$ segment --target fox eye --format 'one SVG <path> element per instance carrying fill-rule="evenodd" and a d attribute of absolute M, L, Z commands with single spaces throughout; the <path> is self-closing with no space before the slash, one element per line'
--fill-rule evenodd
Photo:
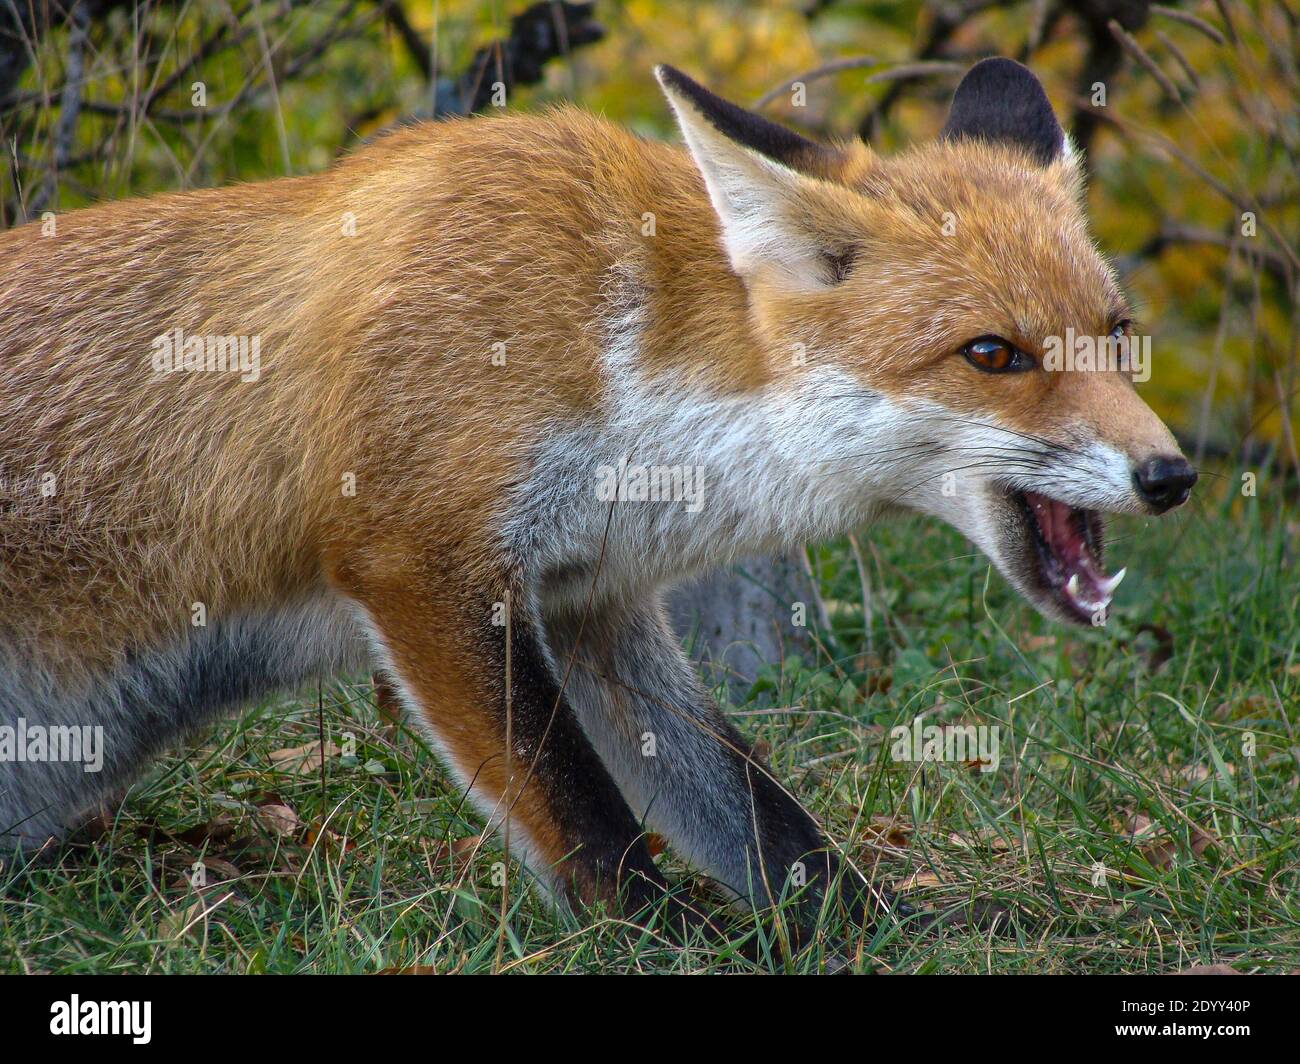
<path fill-rule="evenodd" d="M 974 366 L 982 371 L 994 373 L 1011 373 L 1028 371 L 1034 367 L 1034 362 L 1031 356 L 1000 337 L 994 336 L 984 336 L 969 342 L 960 349 L 960 353 Z"/>
<path fill-rule="evenodd" d="M 1124 319 L 1115 324 L 1110 333 L 1111 337 L 1117 339 L 1123 336 L 1130 335 L 1132 323 L 1130 319 Z"/>

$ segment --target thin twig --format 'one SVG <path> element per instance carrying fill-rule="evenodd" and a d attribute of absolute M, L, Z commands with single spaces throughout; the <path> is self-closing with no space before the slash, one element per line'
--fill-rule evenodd
<path fill-rule="evenodd" d="M 1193 89 L 1200 89 L 1200 79 L 1191 63 L 1170 37 L 1161 30 L 1155 29 L 1155 34 L 1165 48 L 1175 59 L 1181 68 Z"/>
<path fill-rule="evenodd" d="M 381 8 L 387 21 L 391 25 L 403 42 L 407 52 L 419 68 L 426 82 L 432 80 L 433 68 L 430 50 L 425 44 L 407 18 L 399 0 L 381 0 Z"/>
<path fill-rule="evenodd" d="M 85 51 L 89 27 L 89 15 L 85 0 L 74 0 L 69 16 L 70 27 L 67 51 L 65 83 L 60 98 L 60 114 L 54 131 L 51 164 L 41 188 L 34 195 L 30 208 L 31 214 L 39 214 L 55 197 L 58 188 L 59 176 L 66 167 L 71 154 L 81 107 L 84 78 Z"/>
<path fill-rule="evenodd" d="M 753 109 L 760 110 L 794 87 L 797 83 L 805 83 L 834 75 L 848 70 L 877 65 L 882 60 L 873 56 L 858 56 L 833 60 L 795 75 L 762 95 L 753 103 Z"/>
<path fill-rule="evenodd" d="M 1224 0 L 1215 0 L 1216 7 L 1218 8 L 1224 24 L 1224 29 L 1227 37 L 1234 45 L 1238 44 L 1238 36 L 1233 22 Z"/>
<path fill-rule="evenodd" d="M 1219 45 L 1227 44 L 1224 34 L 1211 24 L 1195 15 L 1185 11 L 1159 4 L 1152 4 L 1149 9 L 1152 14 L 1171 19 L 1197 30 Z"/>
<path fill-rule="evenodd" d="M 821 595 L 817 577 L 813 569 L 809 556 L 808 550 L 805 546 L 800 548 L 797 552 L 815 604 L 820 625 L 823 631 L 827 633 L 828 637 L 833 637 L 832 623 L 829 612 Z"/>
<path fill-rule="evenodd" d="M 886 69 L 875 72 L 865 79 L 867 84 L 913 80 L 929 77 L 935 75 L 950 75 L 963 74 L 967 69 L 966 65 L 955 61 L 935 60 L 929 60 L 896 64 Z"/>
<path fill-rule="evenodd" d="M 1195 459 L 1198 466 L 1203 463 L 1214 394 L 1223 351 L 1232 296 L 1232 276 L 1237 254 L 1237 246 L 1235 242 L 1230 247 L 1224 269 L 1224 282 L 1217 327 L 1212 350 L 1211 361 L 1201 405 L 1196 442 Z"/>
<path fill-rule="evenodd" d="M 850 532 L 848 538 L 859 576 L 862 596 L 865 652 L 869 664 L 873 656 L 873 614 L 870 578 L 857 537 L 854 533 Z"/>
<path fill-rule="evenodd" d="M 1122 28 L 1117 20 L 1112 19 L 1106 24 L 1109 32 L 1125 51 L 1150 73 L 1171 101 L 1177 102 L 1181 99 L 1178 89 L 1155 60 L 1151 57 L 1134 37 Z"/>

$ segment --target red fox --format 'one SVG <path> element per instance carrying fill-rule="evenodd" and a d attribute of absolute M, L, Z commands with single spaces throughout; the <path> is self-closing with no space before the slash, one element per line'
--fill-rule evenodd
<path fill-rule="evenodd" d="M 1101 512 L 1161 513 L 1185 501 L 1196 476 L 1165 426 L 1137 396 L 1128 363 L 1052 373 L 1043 353 L 1066 330 L 1116 341 L 1132 331 L 1126 299 L 1086 230 L 1080 167 L 1035 75 L 1010 59 L 986 59 L 967 72 L 939 138 L 885 159 L 860 142 L 826 147 L 720 99 L 669 66 L 655 70 L 686 145 L 647 142 L 577 109 L 420 125 L 383 137 L 318 175 L 100 205 L 0 235 L 0 732 L 11 739 L 0 765 L 0 828 L 23 848 L 43 843 L 180 736 L 268 693 L 369 663 L 494 827 L 509 814 L 511 848 L 557 901 L 645 910 L 670 891 L 644 840 L 650 829 L 737 897 L 762 909 L 797 891 L 812 904 L 841 901 L 859 919 L 869 907 L 865 885 L 707 696 L 662 611 L 661 590 L 684 575 L 851 530 L 902 508 L 951 523 L 1044 615 L 1083 624 L 1106 608 L 1119 577 L 1104 570 Z M 101 728 L 103 771 L 26 751 L 16 735 Z"/>

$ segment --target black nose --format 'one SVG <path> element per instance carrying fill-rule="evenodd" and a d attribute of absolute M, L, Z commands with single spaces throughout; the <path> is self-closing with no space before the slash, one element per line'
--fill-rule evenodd
<path fill-rule="evenodd" d="M 1134 481 L 1140 496 L 1160 514 L 1185 502 L 1198 478 L 1196 471 L 1182 456 L 1174 457 L 1154 457 L 1139 465 L 1134 473 Z"/>

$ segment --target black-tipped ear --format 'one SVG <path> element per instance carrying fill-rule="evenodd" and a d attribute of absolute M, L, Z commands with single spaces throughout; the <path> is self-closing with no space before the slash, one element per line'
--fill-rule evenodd
<path fill-rule="evenodd" d="M 675 68 L 661 64 L 655 68 L 655 75 L 670 98 L 675 94 L 685 98 L 718 132 L 740 145 L 797 171 L 817 173 L 823 168 L 832 150 L 717 96 Z"/>
<path fill-rule="evenodd" d="M 1026 149 L 1043 165 L 1048 165 L 1061 156 L 1064 150 L 1064 134 L 1039 79 L 1022 64 L 1008 58 L 990 58 L 977 63 L 963 78 L 955 92 L 947 121 L 940 135 L 941 139 L 972 139 L 1016 144 Z"/>
<path fill-rule="evenodd" d="M 818 227 L 818 220 L 836 214 L 837 196 L 851 193 L 828 187 L 832 170 L 827 161 L 838 159 L 837 153 L 720 99 L 674 69 L 660 65 L 654 72 L 676 117 L 689 153 L 698 169 L 721 227 L 721 244 L 736 275 L 748 281 L 767 271 L 795 285 L 818 289 L 845 277 L 849 263 L 837 261 L 843 241 L 830 237 Z M 812 203 L 823 203 L 824 210 L 809 209 Z"/>

